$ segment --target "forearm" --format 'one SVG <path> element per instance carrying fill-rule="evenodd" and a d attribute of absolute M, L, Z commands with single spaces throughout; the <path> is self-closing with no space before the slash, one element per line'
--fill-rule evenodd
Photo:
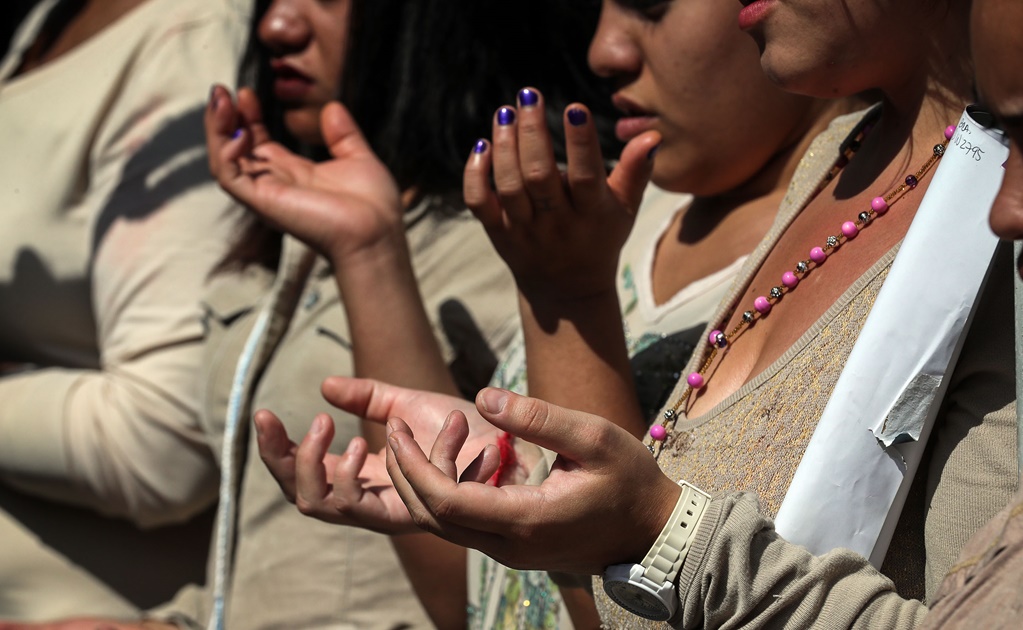
<path fill-rule="evenodd" d="M 402 236 L 364 252 L 358 257 L 341 262 L 335 269 L 335 276 L 341 293 L 349 324 L 357 376 L 378 379 L 406 387 L 452 394 L 457 394 L 423 304 L 412 268 L 408 249 Z"/>
<path fill-rule="evenodd" d="M 458 391 L 446 365 L 422 301 L 403 233 L 395 238 L 360 253 L 359 257 L 335 265 L 335 275 L 348 317 L 356 376 L 377 379 L 405 387 L 456 395 Z M 428 534 L 392 537 L 392 543 L 415 591 L 434 624 L 440 628 L 465 628 L 466 589 L 465 549 Z M 363 422 L 363 433 L 373 451 L 383 447 L 385 436 L 379 423 Z"/>
<path fill-rule="evenodd" d="M 915 628 L 921 621 L 927 609 L 920 602 L 900 597 L 890 580 L 873 568 L 865 558 L 846 550 L 836 550 L 822 556 L 813 556 L 804 548 L 781 539 L 774 530 L 772 521 L 761 514 L 755 497 L 749 493 L 715 497 L 708 509 L 693 546 L 682 567 L 679 584 L 681 611 L 671 623 L 678 628 L 754 628 L 783 626 L 787 628 Z"/>
<path fill-rule="evenodd" d="M 217 468 L 195 420 L 195 411 L 183 408 L 162 391 L 139 378 L 139 374 L 51 368 L 0 378 L 0 475 L 8 483 L 24 491 L 61 501 L 92 508 L 105 514 L 127 517 L 144 526 L 183 520 L 209 504 L 214 498 Z"/>
<path fill-rule="evenodd" d="M 612 285 L 606 290 L 583 298 L 561 299 L 552 296 L 528 298 L 520 294 L 520 307 L 526 350 L 529 394 L 561 406 L 597 414 L 610 419 L 638 437 L 644 435 L 648 426 L 639 409 L 627 351 L 617 294 Z"/>
<path fill-rule="evenodd" d="M 423 533 L 392 537 L 391 541 L 414 589 L 436 628 L 465 628 L 467 623 L 467 549 L 429 534 Z"/>
<path fill-rule="evenodd" d="M 361 252 L 359 256 L 334 263 L 335 275 L 348 320 L 356 376 L 377 379 L 400 386 L 457 395 L 458 391 L 445 363 L 421 298 L 404 236 L 399 234 Z M 383 447 L 384 433 L 379 423 L 363 422 L 363 431 L 373 451 Z"/>

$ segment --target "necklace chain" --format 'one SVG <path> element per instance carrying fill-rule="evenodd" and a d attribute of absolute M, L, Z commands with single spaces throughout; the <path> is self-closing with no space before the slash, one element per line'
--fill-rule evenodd
<path fill-rule="evenodd" d="M 955 130 L 955 126 L 948 126 L 944 132 L 944 140 L 934 146 L 930 157 L 915 173 L 908 175 L 901 184 L 882 196 L 876 197 L 871 201 L 870 208 L 859 213 L 854 221 L 844 221 L 838 234 L 828 236 L 823 246 L 812 248 L 808 259 L 797 261 L 793 269 L 784 273 L 781 284 L 773 287 L 766 296 L 760 296 L 755 299 L 752 309 L 745 311 L 730 331 L 712 330 L 708 338 L 710 351 L 698 369 L 686 377 L 687 386 L 671 407 L 664 411 L 662 422 L 651 427 L 649 449 L 657 457 L 668 435 L 672 431 L 679 416 L 679 410 L 694 394 L 705 386 L 707 378 L 705 374 L 720 351 L 724 352 L 740 334 L 757 321 L 767 316 L 773 307 L 788 293 L 794 291 L 799 282 L 812 271 L 822 266 L 828 257 L 856 237 L 859 231 L 887 212 L 891 206 L 913 190 L 944 154 L 948 143 Z M 872 127 L 868 122 L 850 142 L 843 144 L 839 158 L 812 194 L 811 199 L 821 192 L 849 161 Z M 730 319 L 735 311 L 731 310 L 724 321 Z"/>

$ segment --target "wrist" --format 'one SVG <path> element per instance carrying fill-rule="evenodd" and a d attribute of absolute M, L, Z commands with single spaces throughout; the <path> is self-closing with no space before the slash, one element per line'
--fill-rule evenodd
<path fill-rule="evenodd" d="M 399 213 L 395 212 L 394 216 L 377 216 L 372 219 L 372 223 L 364 225 L 356 229 L 348 228 L 327 236 L 320 252 L 335 266 L 369 264 L 387 259 L 401 252 L 408 258 L 404 219 Z"/>
<path fill-rule="evenodd" d="M 327 257 L 336 272 L 346 274 L 361 272 L 369 273 L 378 272 L 385 272 L 389 269 L 409 267 L 411 258 L 403 227 L 399 225 L 382 230 L 372 239 L 355 245 L 343 242 L 326 252 Z"/>
<path fill-rule="evenodd" d="M 637 547 L 629 561 L 639 563 L 654 545 L 668 523 L 674 511 L 683 492 L 683 487 L 668 477 L 662 474 L 658 480 L 655 489 L 649 493 L 648 509 L 644 517 L 641 521 L 642 528 L 641 533 L 637 538 Z"/>
<path fill-rule="evenodd" d="M 613 282 L 606 285 L 589 287 L 584 291 L 565 292 L 553 290 L 549 287 L 534 289 L 519 287 L 519 296 L 520 306 L 526 306 L 536 317 L 543 318 L 554 316 L 560 319 L 590 319 L 602 309 L 611 308 L 616 319 L 621 317 L 618 305 L 617 288 Z"/>
<path fill-rule="evenodd" d="M 611 565 L 607 568 L 603 577 L 604 590 L 613 601 L 634 614 L 652 620 L 667 621 L 674 616 L 678 608 L 677 580 L 710 501 L 709 495 L 684 482 L 680 482 L 680 493 L 666 522 L 658 534 L 653 544 L 640 563 Z"/>

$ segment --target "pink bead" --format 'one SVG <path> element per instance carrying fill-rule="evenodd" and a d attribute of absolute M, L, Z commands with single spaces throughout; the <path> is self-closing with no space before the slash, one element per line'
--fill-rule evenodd
<path fill-rule="evenodd" d="M 754 308 L 762 314 L 766 314 L 770 311 L 772 306 L 769 300 L 763 296 L 759 296 L 754 301 Z"/>
<path fill-rule="evenodd" d="M 874 211 L 878 214 L 882 214 L 888 210 L 888 205 L 884 198 L 879 196 L 874 198 L 871 202 L 871 206 Z"/>
<path fill-rule="evenodd" d="M 791 271 L 786 271 L 782 277 L 782 281 L 783 285 L 791 289 L 796 287 L 798 285 L 799 281 L 798 277 Z"/>
<path fill-rule="evenodd" d="M 956 125 L 950 125 L 944 130 L 944 135 L 947 140 L 951 140 L 951 139 L 954 134 L 956 129 Z"/>
<path fill-rule="evenodd" d="M 827 258 L 827 254 L 822 248 L 818 247 L 814 247 L 810 253 L 810 259 L 814 262 L 818 264 L 822 264 Z"/>
<path fill-rule="evenodd" d="M 704 377 L 698 372 L 694 372 L 689 374 L 687 378 L 687 384 L 694 389 L 700 389 L 704 386 L 705 382 Z"/>
<path fill-rule="evenodd" d="M 657 441 L 665 441 L 667 434 L 667 432 L 664 426 L 660 425 L 655 425 L 650 428 L 649 434 L 652 438 Z"/>
<path fill-rule="evenodd" d="M 855 238 L 859 231 L 859 230 L 855 223 L 851 221 L 847 221 L 842 224 L 841 228 L 844 235 L 849 239 Z"/>
<path fill-rule="evenodd" d="M 711 331 L 708 337 L 708 342 L 712 345 L 717 345 L 717 339 L 719 335 L 720 335 L 722 331 L 716 329 Z"/>

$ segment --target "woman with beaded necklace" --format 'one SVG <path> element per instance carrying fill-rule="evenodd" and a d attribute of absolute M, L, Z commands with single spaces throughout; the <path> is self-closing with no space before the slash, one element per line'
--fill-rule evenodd
<path fill-rule="evenodd" d="M 334 403 L 371 417 L 408 419 L 420 442 L 432 446 L 431 467 L 402 421 L 391 420 L 388 453 L 391 478 L 418 525 L 514 565 L 597 574 L 610 564 L 640 561 L 654 545 L 680 497 L 678 477 L 712 492 L 734 488 L 758 490 L 767 514 L 775 513 L 839 374 L 930 182 L 930 177 L 971 89 L 967 42 L 968 6 L 953 1 L 934 4 L 910 0 L 879 3 L 854 0 L 841 3 L 819 0 L 760 0 L 743 8 L 739 21 L 761 44 L 764 71 L 787 89 L 819 96 L 847 95 L 876 88 L 883 103 L 864 123 L 820 137 L 795 180 L 779 219 L 715 321 L 713 343 L 728 350 L 694 358 L 689 385 L 681 385 L 669 406 L 674 412 L 652 437 L 662 473 L 637 442 L 601 419 L 490 389 L 480 393 L 477 409 L 457 407 L 434 444 L 431 438 L 440 423 L 430 415 L 444 408 L 444 401 L 364 382 L 333 382 Z M 693 532 L 691 557 L 679 553 L 668 575 L 683 576 L 669 598 L 681 603 L 671 622 L 678 627 L 785 623 L 834 627 L 913 624 L 923 609 L 894 595 L 930 595 L 967 538 L 1008 500 L 1015 486 L 1012 362 L 1006 284 L 996 273 L 977 302 L 974 326 L 947 386 L 935 434 L 902 517 L 884 570 L 899 584 L 877 577 L 856 554 L 838 551 L 818 559 L 781 541 L 750 495 L 723 495 L 711 500 Z M 538 488 L 514 486 L 496 489 L 480 484 L 496 468 L 495 450 L 488 446 L 471 465 L 471 457 L 495 435 L 476 423 L 479 415 L 495 425 L 560 453 L 550 477 Z M 640 619 L 605 603 L 602 612 L 616 628 Z M 461 413 L 472 415 L 471 447 L 455 460 L 467 432 Z M 630 410 L 609 402 L 601 414 L 621 420 Z M 986 213 L 986 207 L 941 208 L 942 212 Z M 460 483 L 453 483 L 454 470 L 467 464 Z M 927 568 L 912 565 L 926 557 Z"/>

